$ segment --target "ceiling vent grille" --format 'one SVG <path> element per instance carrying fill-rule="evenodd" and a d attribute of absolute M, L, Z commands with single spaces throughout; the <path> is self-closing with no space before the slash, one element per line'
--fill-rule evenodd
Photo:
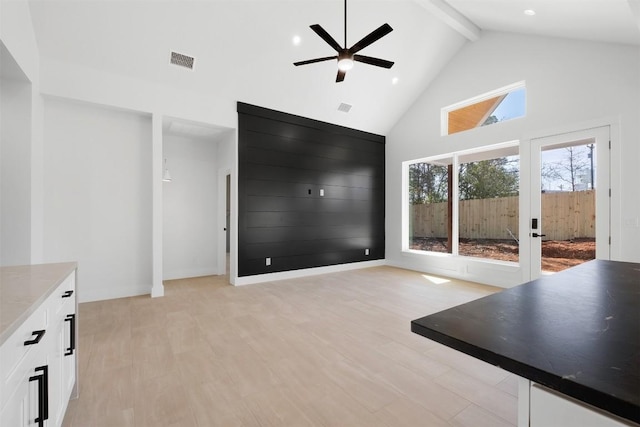
<path fill-rule="evenodd" d="M 352 105 L 344 103 L 341 103 L 338 108 L 338 111 L 345 112 L 343 113 L 348 113 L 352 107 Z"/>
<path fill-rule="evenodd" d="M 192 70 L 194 66 L 194 62 L 195 58 L 190 56 L 171 51 L 170 63 L 176 65 Z"/>

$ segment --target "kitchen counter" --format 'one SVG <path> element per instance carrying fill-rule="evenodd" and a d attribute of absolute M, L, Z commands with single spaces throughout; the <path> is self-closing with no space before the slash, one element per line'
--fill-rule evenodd
<path fill-rule="evenodd" d="M 2 345 L 6 340 L 54 290 L 72 272 L 77 268 L 77 262 L 33 265 L 4 267 L 0 268 L 0 345 Z"/>
<path fill-rule="evenodd" d="M 411 331 L 460 351 L 607 412 L 640 424 L 640 264 L 599 260 L 594 260 L 575 267 L 411 322 Z"/>

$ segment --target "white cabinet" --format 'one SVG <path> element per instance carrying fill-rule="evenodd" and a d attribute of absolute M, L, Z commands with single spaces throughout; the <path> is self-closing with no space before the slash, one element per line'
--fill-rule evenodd
<path fill-rule="evenodd" d="M 75 337 L 76 321 L 76 309 L 74 280 L 66 280 L 57 291 L 55 305 L 52 309 L 54 321 L 54 336 L 55 340 L 52 358 L 50 362 L 53 368 L 51 372 L 50 395 L 50 406 L 55 409 L 48 415 L 53 425 L 58 426 L 62 424 L 68 403 L 75 383 L 76 375 L 75 367 L 76 363 Z M 71 275 L 69 279 L 74 279 Z"/>
<path fill-rule="evenodd" d="M 524 378 L 519 378 L 518 401 L 519 405 L 518 414 L 518 427 L 639 427 L 635 423 L 623 419 L 543 386 L 532 382 Z"/>
<path fill-rule="evenodd" d="M 5 406 L 0 417 L 0 425 L 5 426 L 25 427 L 28 426 L 38 425 L 37 420 L 44 409 L 40 406 L 44 401 L 41 397 L 40 393 L 44 391 L 44 387 L 43 382 L 46 378 L 46 372 L 40 368 L 37 372 L 34 368 L 29 370 L 22 370 L 16 374 L 16 388 L 5 403 Z M 30 366 L 36 366 L 41 368 L 46 366 L 46 360 L 39 354 L 34 357 L 30 358 Z"/>
<path fill-rule="evenodd" d="M 32 312 L 4 341 L 0 347 L 0 425 L 9 427 L 30 426 L 61 426 L 67 406 L 76 385 L 76 362 L 75 339 L 77 335 L 76 326 L 75 269 L 36 307 L 32 307 Z"/>
<path fill-rule="evenodd" d="M 580 427 L 623 427 L 632 426 L 631 422 L 626 422 L 610 414 L 608 414 L 592 406 L 560 394 L 537 384 L 532 384 L 530 392 L 530 427 L 569 427 L 573 426 Z"/>

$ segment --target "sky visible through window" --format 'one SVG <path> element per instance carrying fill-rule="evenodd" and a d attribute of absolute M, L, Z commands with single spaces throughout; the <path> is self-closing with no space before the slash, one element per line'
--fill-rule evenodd
<path fill-rule="evenodd" d="M 541 156 L 541 190 L 546 191 L 582 191 L 591 189 L 595 189 L 595 182 L 597 175 L 597 161 L 595 145 L 593 142 L 586 143 L 569 147 L 553 148 L 542 151 Z"/>
<path fill-rule="evenodd" d="M 500 122 L 523 116 L 525 115 L 525 88 L 520 88 L 508 93 L 507 95 L 494 111 L 492 114 L 497 120 L 497 122 Z"/>

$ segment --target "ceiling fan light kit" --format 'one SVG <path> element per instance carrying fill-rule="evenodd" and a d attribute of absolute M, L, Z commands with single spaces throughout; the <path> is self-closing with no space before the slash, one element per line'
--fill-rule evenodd
<path fill-rule="evenodd" d="M 347 48 L 347 1 L 345 0 L 344 5 L 344 16 L 345 38 L 344 47 L 340 46 L 332 36 L 317 23 L 309 27 L 338 53 L 337 55 L 296 62 L 293 64 L 296 66 L 304 65 L 331 60 L 337 59 L 338 70 L 336 82 L 340 82 L 344 80 L 347 71 L 353 68 L 355 61 L 360 62 L 380 67 L 389 69 L 393 66 L 394 62 L 372 57 L 356 54 L 361 50 L 393 31 L 392 27 L 387 23 L 382 25 L 349 48 Z"/>
<path fill-rule="evenodd" d="M 338 69 L 345 72 L 353 68 L 354 64 L 354 60 L 352 58 L 346 57 L 342 57 L 344 58 L 338 59 Z"/>

